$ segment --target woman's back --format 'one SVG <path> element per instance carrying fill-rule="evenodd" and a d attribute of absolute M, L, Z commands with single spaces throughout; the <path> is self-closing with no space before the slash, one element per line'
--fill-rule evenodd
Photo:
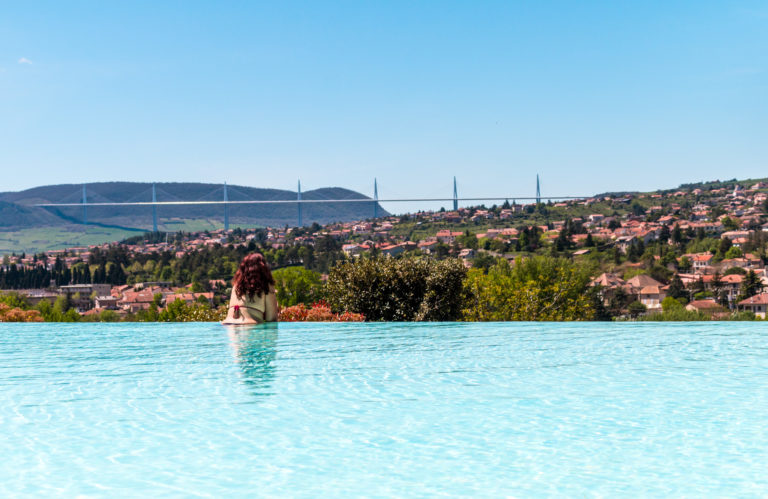
<path fill-rule="evenodd" d="M 272 322 L 277 320 L 277 301 L 274 287 L 270 286 L 269 293 L 250 296 L 238 296 L 234 288 L 231 294 L 227 318 L 222 322 L 225 324 L 248 324 L 266 322 Z"/>
<path fill-rule="evenodd" d="M 227 317 L 222 324 L 248 324 L 277 321 L 277 303 L 274 284 L 275 283 L 268 265 L 262 254 L 254 253 L 243 258 L 233 280 L 233 285 Z"/>

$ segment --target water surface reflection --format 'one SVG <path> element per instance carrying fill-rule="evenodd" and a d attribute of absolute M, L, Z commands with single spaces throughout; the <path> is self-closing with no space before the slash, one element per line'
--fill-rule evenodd
<path fill-rule="evenodd" d="M 241 370 L 243 383 L 247 385 L 257 394 L 261 395 L 270 394 L 270 388 L 276 373 L 275 359 L 277 351 L 276 347 L 278 327 L 276 322 L 250 326 L 229 326 L 229 336 L 236 362 Z"/>

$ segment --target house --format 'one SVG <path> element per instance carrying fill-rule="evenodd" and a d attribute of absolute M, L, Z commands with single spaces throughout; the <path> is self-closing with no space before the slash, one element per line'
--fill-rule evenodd
<path fill-rule="evenodd" d="M 510 237 L 514 237 L 518 236 L 519 232 L 517 229 L 513 228 L 506 228 L 502 229 L 501 234 L 504 236 Z"/>
<path fill-rule="evenodd" d="M 727 270 L 731 268 L 746 268 L 751 267 L 751 261 L 745 258 L 733 258 L 731 259 L 725 259 L 720 262 L 719 266 L 720 272 Z"/>
<path fill-rule="evenodd" d="M 720 305 L 713 299 L 704 299 L 700 300 L 696 300 L 692 301 L 685 306 L 686 310 L 700 312 L 710 316 L 714 315 L 727 314 L 726 309 Z"/>
<path fill-rule="evenodd" d="M 629 290 L 629 287 L 624 280 L 613 274 L 603 273 L 589 284 L 594 287 L 599 285 L 599 294 L 605 304 L 607 305 L 620 289 Z"/>
<path fill-rule="evenodd" d="M 380 246 L 380 250 L 383 255 L 394 256 L 400 255 L 404 252 L 404 248 L 402 246 L 393 244 L 389 244 L 381 247 Z"/>
<path fill-rule="evenodd" d="M 469 219 L 474 222 L 476 221 L 480 221 L 486 219 L 492 219 L 493 217 L 493 213 L 486 210 L 477 210 L 475 214 Z"/>
<path fill-rule="evenodd" d="M 68 295 L 79 293 L 84 296 L 89 296 L 96 291 L 96 294 L 101 296 L 110 294 L 111 286 L 110 284 L 74 284 L 72 285 L 65 285 L 59 287 L 60 292 L 65 293 Z"/>
<path fill-rule="evenodd" d="M 431 254 L 436 248 L 440 241 L 434 240 L 426 240 L 418 243 L 418 248 L 422 251 L 427 254 Z"/>
<path fill-rule="evenodd" d="M 616 239 L 616 246 L 622 253 L 627 253 L 629 248 L 636 240 L 635 236 L 631 235 L 629 236 L 622 236 Z"/>
<path fill-rule="evenodd" d="M 445 221 L 450 222 L 460 222 L 461 220 L 461 214 L 455 211 L 450 211 L 452 212 L 446 212 L 443 217 Z"/>
<path fill-rule="evenodd" d="M 762 293 L 740 301 L 738 305 L 740 309 L 753 312 L 757 316 L 763 319 L 765 319 L 768 306 L 768 293 Z"/>
<path fill-rule="evenodd" d="M 694 272 L 697 273 L 703 273 L 704 269 L 710 266 L 714 255 L 707 253 L 702 254 L 698 254 L 690 255 L 689 257 L 692 263 Z"/>
<path fill-rule="evenodd" d="M 713 285 L 715 276 L 713 275 L 706 275 L 701 278 L 707 291 L 717 292 L 725 292 L 728 298 L 729 303 L 733 303 L 740 291 L 741 285 L 743 280 L 743 276 L 739 274 L 732 274 L 728 275 L 720 276 L 720 289 L 717 291 Z"/>
<path fill-rule="evenodd" d="M 364 252 L 362 245 L 356 244 L 344 244 L 342 247 L 342 251 L 349 256 L 356 256 Z"/>
<path fill-rule="evenodd" d="M 675 216 L 670 215 L 666 215 L 659 218 L 658 222 L 663 225 L 669 225 L 677 219 Z"/>
<path fill-rule="evenodd" d="M 140 310 L 148 310 L 154 299 L 154 293 L 148 289 L 137 291 L 133 290 L 124 292 L 121 299 L 117 300 L 117 306 L 122 309 L 131 313 L 137 312 Z"/>
<path fill-rule="evenodd" d="M 110 295 L 103 296 L 99 296 L 95 297 L 94 301 L 94 305 L 96 309 L 107 309 L 114 310 L 118 308 L 117 306 L 118 298 Z"/>
<path fill-rule="evenodd" d="M 465 248 L 460 251 L 458 256 L 460 257 L 458 258 L 465 259 L 474 258 L 475 254 L 475 250 L 470 248 Z"/>
<path fill-rule="evenodd" d="M 122 296 L 124 292 L 133 288 L 133 285 L 129 285 L 125 284 L 127 285 L 114 286 L 112 287 L 110 292 L 111 296 L 118 298 Z"/>
<path fill-rule="evenodd" d="M 451 231 L 447 229 L 437 231 L 436 237 L 438 241 L 448 244 L 452 244 L 456 238 L 461 236 L 463 233 L 460 231 Z"/>
<path fill-rule="evenodd" d="M 647 287 L 661 287 L 664 285 L 648 275 L 643 274 L 639 274 L 627 280 L 626 283 L 628 284 L 637 290 Z"/>
<path fill-rule="evenodd" d="M 588 219 L 591 223 L 596 224 L 600 223 L 605 218 L 604 215 L 600 214 L 589 214 Z"/>
<path fill-rule="evenodd" d="M 728 238 L 733 241 L 739 239 L 748 239 L 752 231 L 739 230 L 741 231 L 729 231 L 721 233 L 721 238 Z"/>
<path fill-rule="evenodd" d="M 626 283 L 625 281 L 614 274 L 604 273 L 597 278 L 592 281 L 591 286 L 601 286 L 604 288 L 613 288 L 625 285 Z"/>
<path fill-rule="evenodd" d="M 650 310 L 659 309 L 661 308 L 661 303 L 666 296 L 666 294 L 660 286 L 644 286 L 638 293 L 638 300 Z"/>
<path fill-rule="evenodd" d="M 20 295 L 24 296 L 26 300 L 29 305 L 34 307 L 38 305 L 41 301 L 46 300 L 50 303 L 53 304 L 60 295 L 58 293 L 43 289 L 34 289 L 28 290 L 20 291 Z"/>

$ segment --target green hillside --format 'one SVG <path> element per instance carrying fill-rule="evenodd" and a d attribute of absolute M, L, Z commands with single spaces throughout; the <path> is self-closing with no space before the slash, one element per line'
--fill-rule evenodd
<path fill-rule="evenodd" d="M 80 203 L 82 198 L 82 185 L 64 184 L 37 187 L 23 191 L 0 193 L 0 230 L 20 230 L 80 223 L 82 219 L 82 207 L 39 208 L 32 205 L 39 203 Z M 229 217 L 231 225 L 258 226 L 274 226 L 295 225 L 297 221 L 297 206 L 293 204 L 270 205 L 229 205 Z M 147 230 L 152 228 L 152 207 L 123 206 L 88 207 L 88 222 L 104 227 Z M 303 206 L 303 223 L 308 224 L 315 222 L 322 224 L 367 218 L 373 215 L 373 200 L 372 202 L 307 204 Z M 87 184 L 87 198 L 89 202 L 148 202 L 152 200 L 152 183 L 105 182 Z M 169 230 L 182 230 L 177 226 L 186 226 L 192 220 L 220 220 L 223 225 L 224 209 L 223 205 L 190 205 L 186 206 L 161 206 L 157 208 L 159 225 Z M 157 201 L 218 201 L 223 199 L 223 186 L 219 184 L 191 183 L 157 183 Z M 255 200 L 296 200 L 297 193 L 285 190 L 265 189 L 234 185 L 228 187 L 228 199 L 232 201 Z M 302 192 L 302 197 L 306 200 L 368 198 L 360 193 L 343 188 L 333 187 Z M 388 213 L 379 206 L 377 211 L 384 216 Z"/>

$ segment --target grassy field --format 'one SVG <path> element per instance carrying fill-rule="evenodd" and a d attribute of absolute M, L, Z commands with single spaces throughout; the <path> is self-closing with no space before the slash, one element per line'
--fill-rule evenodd
<path fill-rule="evenodd" d="M 145 229 L 132 230 L 128 229 L 99 227 L 91 225 L 68 224 L 55 227 L 44 227 L 0 232 L 0 255 L 15 253 L 38 253 L 44 251 L 112 242 L 144 233 Z M 171 219 L 166 221 L 159 226 L 160 231 L 177 232 L 190 232 L 222 229 L 224 224 L 220 221 L 215 219 L 193 219 L 175 220 Z M 232 223 L 229 227 L 236 228 L 241 224 Z"/>
<path fill-rule="evenodd" d="M 81 246 L 106 242 L 116 241 L 141 233 L 123 229 L 76 225 L 62 225 L 55 227 L 46 227 L 0 232 L 0 254 L 21 253 L 31 253 L 77 246 Z"/>

